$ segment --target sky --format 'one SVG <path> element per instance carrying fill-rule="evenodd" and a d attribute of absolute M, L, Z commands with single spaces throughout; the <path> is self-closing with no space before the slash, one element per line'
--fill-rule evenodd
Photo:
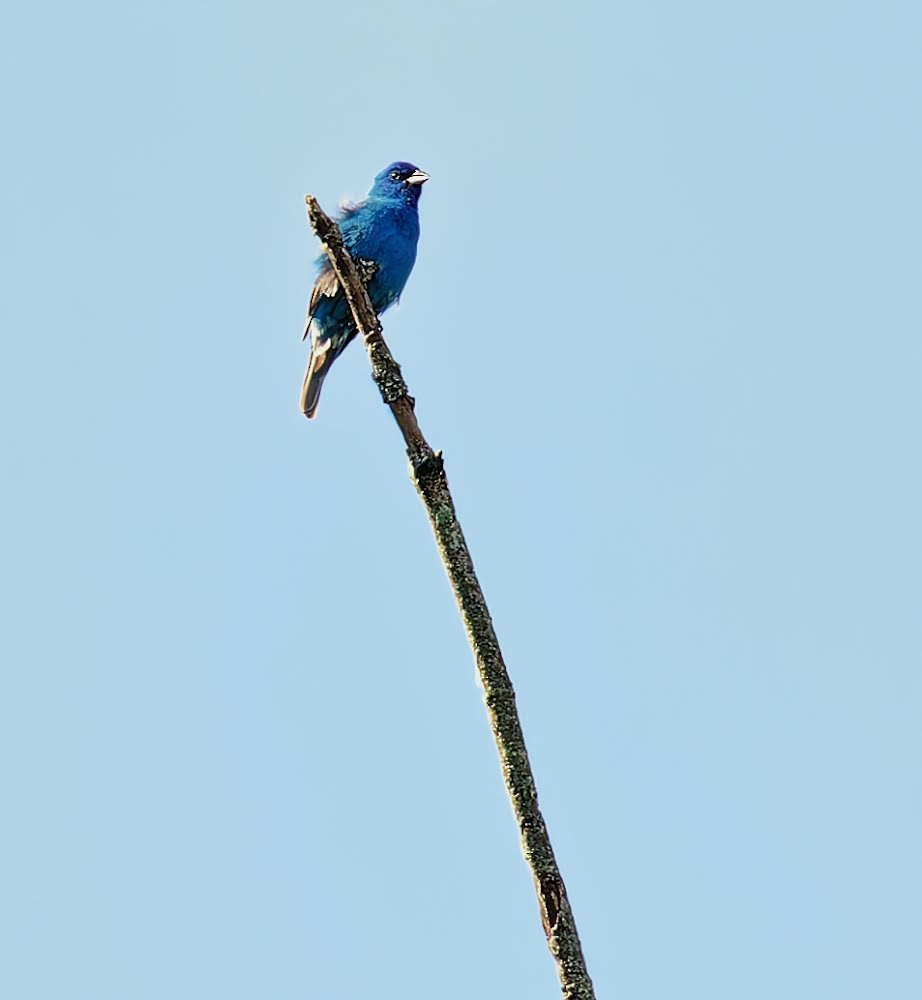
<path fill-rule="evenodd" d="M 314 422 L 297 411 L 307 349 L 299 342 L 317 248 L 304 219 L 306 191 L 330 210 L 397 158 L 426 169 L 418 262 L 399 306 L 384 316 L 385 335 L 407 378 L 426 437 L 444 453 L 450 485 L 510 669 L 545 815 L 599 997 L 639 1000 L 917 1000 L 922 994 L 922 468 L 919 455 L 922 222 L 922 9 L 912 1 L 516 3 L 89 3 L 6 5 L 0 18 L 4 134 L 0 405 L 0 995 L 15 1000 L 151 1000 L 560 996 L 462 628 L 395 428 L 356 344 L 335 365 Z"/>

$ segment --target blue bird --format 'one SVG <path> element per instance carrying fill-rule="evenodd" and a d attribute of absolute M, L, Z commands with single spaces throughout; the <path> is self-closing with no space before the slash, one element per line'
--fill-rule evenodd
<path fill-rule="evenodd" d="M 369 262 L 374 272 L 367 286 L 373 308 L 379 315 L 398 300 L 415 263 L 419 233 L 418 205 L 422 185 L 428 178 L 427 174 L 410 163 L 397 161 L 377 175 L 367 198 L 361 203 L 344 207 L 337 221 L 347 250 L 361 269 L 361 262 Z M 309 419 L 315 415 L 323 382 L 332 364 L 357 333 L 350 309 L 327 257 L 323 254 L 317 262 L 319 272 L 310 299 L 304 338 L 311 334 L 311 355 L 301 394 L 301 410 Z"/>

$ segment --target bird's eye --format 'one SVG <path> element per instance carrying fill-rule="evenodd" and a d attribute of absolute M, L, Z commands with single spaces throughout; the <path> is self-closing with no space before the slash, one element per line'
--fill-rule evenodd
<path fill-rule="evenodd" d="M 390 172 L 390 178 L 395 181 L 400 180 L 401 175 L 399 171 L 395 170 Z"/>

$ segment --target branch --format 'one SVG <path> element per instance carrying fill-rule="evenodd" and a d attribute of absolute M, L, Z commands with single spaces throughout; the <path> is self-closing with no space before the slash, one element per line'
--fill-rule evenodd
<path fill-rule="evenodd" d="M 314 196 L 305 196 L 309 221 L 343 288 L 371 362 L 373 379 L 403 434 L 411 467 L 411 478 L 426 508 L 474 655 L 493 735 L 498 749 L 506 787 L 521 834 L 523 852 L 533 876 L 548 946 L 557 964 L 564 1000 L 594 1000 L 594 992 L 584 959 L 571 908 L 539 806 L 535 784 L 515 703 L 515 696 L 493 625 L 453 503 L 440 452 L 434 452 L 420 430 L 402 372 L 383 340 L 382 329 L 355 263 L 344 247 L 338 226 L 323 212 Z"/>

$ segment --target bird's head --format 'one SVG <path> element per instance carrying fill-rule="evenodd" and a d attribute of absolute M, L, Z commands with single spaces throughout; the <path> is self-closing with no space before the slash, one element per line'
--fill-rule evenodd
<path fill-rule="evenodd" d="M 429 179 L 429 175 L 410 163 L 403 161 L 398 161 L 391 164 L 377 175 L 370 193 L 373 197 L 398 198 L 409 201 L 414 204 L 418 202 L 423 184 Z"/>

